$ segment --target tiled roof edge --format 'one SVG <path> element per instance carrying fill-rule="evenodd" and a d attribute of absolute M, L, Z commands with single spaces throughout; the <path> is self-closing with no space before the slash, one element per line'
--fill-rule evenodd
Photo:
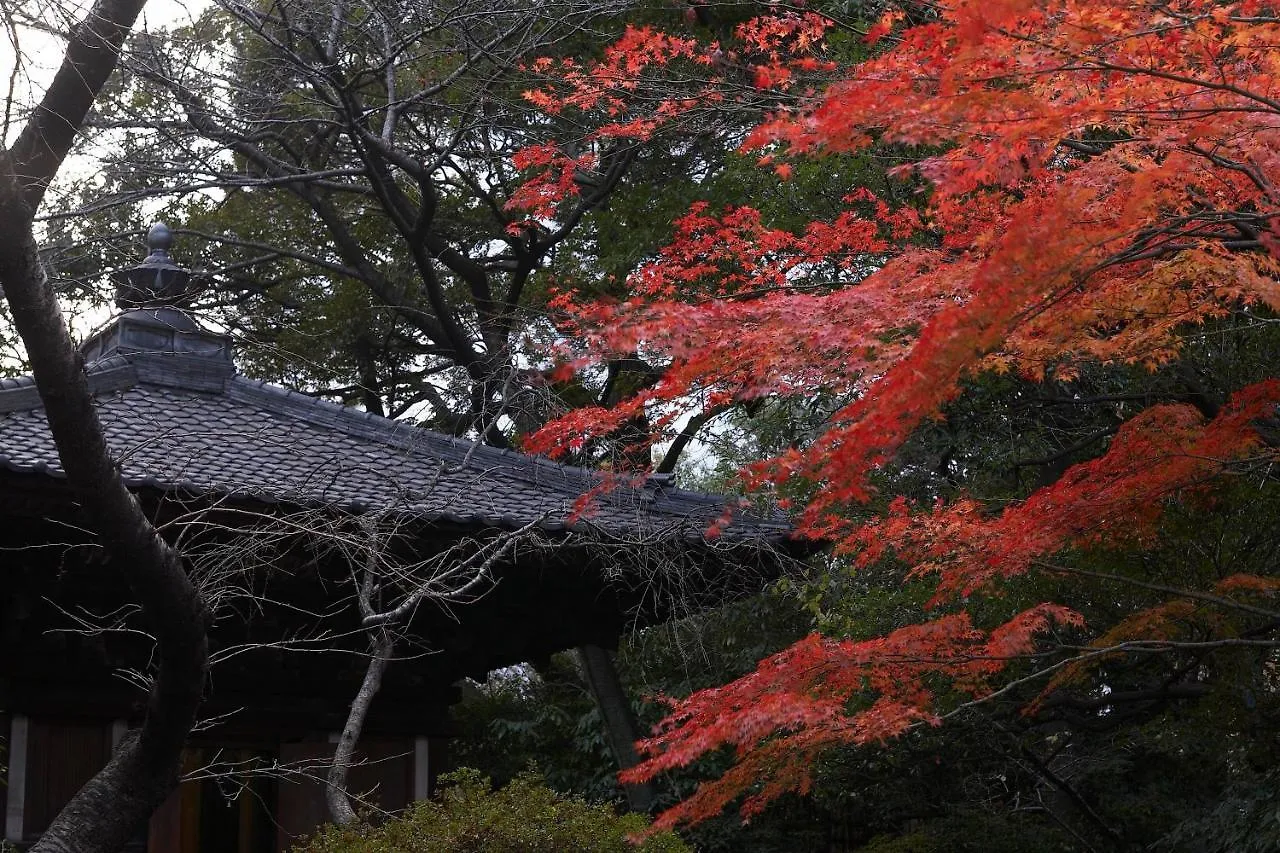
<path fill-rule="evenodd" d="M 247 501 L 360 514 L 369 509 L 361 502 L 330 502 L 299 495 L 281 495 L 257 489 L 220 488 L 183 479 L 167 480 L 148 477 L 124 477 L 125 486 L 131 489 L 151 489 L 161 493 Z M 430 524 L 445 523 L 476 529 L 517 530 L 535 519 L 506 513 L 498 516 L 481 513 L 460 513 L 447 509 L 424 510 L 419 506 L 403 510 L 403 515 Z M 535 525 L 546 534 L 574 536 L 581 541 L 593 541 L 603 544 L 627 543 L 637 532 L 629 530 L 621 531 L 601 526 L 589 517 L 568 521 L 547 517 Z M 745 529 L 730 527 L 719 540 L 724 543 L 753 542 L 767 546 L 778 546 L 791 542 L 790 529 L 784 525 L 766 524 Z M 711 543 L 701 528 L 676 522 L 669 522 L 654 529 L 639 533 L 647 539 L 678 540 L 690 543 Z M 0 453 L 0 466 L 15 473 L 41 475 L 65 481 L 65 473 L 43 462 L 32 464 L 16 463 Z"/>
<path fill-rule="evenodd" d="M 403 449 L 425 451 L 444 461 L 477 469 L 501 468 L 503 473 L 544 488 L 551 488 L 576 498 L 600 482 L 600 473 L 586 468 L 561 464 L 545 458 L 492 447 L 347 407 L 268 383 L 237 376 L 228 383 L 226 394 L 234 399 L 264 407 L 290 417 Z M 726 505 L 725 497 L 676 488 L 665 487 L 651 491 L 655 503 L 661 503 L 665 511 L 676 512 L 681 505 L 699 508 Z M 619 486 L 631 494 L 640 490 Z"/>
<path fill-rule="evenodd" d="M 138 383 L 138 373 L 135 367 L 126 357 L 113 356 L 92 363 L 86 367 L 86 371 L 90 393 L 96 395 L 127 389 Z M 33 376 L 22 376 L 12 379 L 0 380 L 0 414 L 31 410 L 43 407 Z"/>
<path fill-rule="evenodd" d="M 351 408 L 258 380 L 232 375 L 233 367 L 209 370 L 183 356 L 151 357 L 143 352 L 127 355 L 114 355 L 94 362 L 86 368 L 91 393 L 98 395 L 124 390 L 141 383 L 173 386 L 215 393 L 288 417 L 410 452 L 424 452 L 447 463 L 479 471 L 499 469 L 502 474 L 575 499 L 601 482 L 600 472 L 514 451 L 498 449 Z M 703 514 L 708 507 L 730 507 L 730 498 L 661 484 L 643 488 L 621 485 L 598 496 L 603 503 L 631 506 L 644 505 L 648 511 L 671 516 Z M 43 406 L 32 376 L 0 380 L 0 414 L 33 410 Z M 726 533 L 744 535 L 752 528 L 759 533 L 785 535 L 791 525 L 782 513 L 757 514 L 739 511 Z M 146 478 L 129 485 L 186 490 L 195 484 L 164 483 Z M 441 517 L 456 523 L 484 523 L 490 519 L 455 517 L 446 512 Z M 33 470 L 0 457 L 0 463 L 12 470 Z"/>

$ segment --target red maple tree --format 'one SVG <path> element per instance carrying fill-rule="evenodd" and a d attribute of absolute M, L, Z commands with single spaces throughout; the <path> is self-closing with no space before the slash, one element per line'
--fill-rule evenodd
<path fill-rule="evenodd" d="M 1008 688 L 1007 664 L 1034 649 L 1044 632 L 1083 622 L 1069 607 L 1041 603 L 994 627 L 978 628 L 962 604 L 1030 571 L 1052 571 L 1052 554 L 1109 538 L 1139 541 L 1156 530 L 1166 498 L 1277 454 L 1259 423 L 1275 418 L 1280 379 L 1247 385 L 1220 408 L 1174 402 L 1150 407 L 1125 421 L 1103 453 L 997 513 L 971 498 L 922 507 L 899 499 L 868 521 L 872 477 L 919 427 L 959 396 L 964 380 L 989 369 L 1060 381 L 1093 363 L 1161 366 L 1179 357 L 1187 329 L 1245 307 L 1280 308 L 1280 17 L 1263 1 L 952 0 L 910 27 L 892 10 L 866 34 L 878 50 L 820 88 L 806 89 L 805 74 L 830 74 L 822 40 L 831 22 L 815 14 L 776 13 L 743 24 L 736 35 L 750 50 L 750 85 L 792 99 L 758 126 L 745 144 L 786 179 L 790 160 L 893 144 L 927 152 L 906 167 L 927 179 L 932 189 L 923 211 L 850 187 L 843 211 L 798 233 L 769 229 L 749 206 L 716 211 L 699 204 L 677 223 L 675 240 L 631 279 L 629 300 L 588 306 L 563 298 L 585 361 L 614 353 L 659 352 L 670 362 L 661 379 L 617 408 L 579 410 L 532 437 L 529 447 L 555 453 L 672 401 L 698 400 L 706 409 L 766 397 L 834 392 L 850 399 L 812 443 L 753 465 L 745 474 L 758 490 L 803 481 L 810 496 L 798 515 L 799 530 L 866 564 L 889 550 L 936 584 L 931 617 L 870 641 L 809 638 L 763 662 L 744 679 L 682 699 L 643 749 L 650 758 L 625 778 L 642 780 L 728 745 L 737 751 L 734 767 L 661 817 L 658 826 L 708 817 L 746 793 L 748 814 L 784 791 L 806 791 L 814 755 L 835 745 L 885 741 L 919 724 L 941 722 L 939 684 L 979 702 Z M 530 95 L 544 109 L 602 111 L 601 137 L 643 139 L 734 97 L 719 44 L 635 29 L 598 63 L 563 63 L 557 88 Z M 1157 637 L 1171 604 L 1123 620 L 1079 655 L 1041 675 L 1061 678 L 1092 657 Z M 573 164 L 552 145 L 529 155 L 532 215 L 552 217 L 557 193 L 571 193 Z M 698 88 L 655 100 L 655 71 L 676 61 L 708 69 Z M 1275 591 L 1272 579 L 1237 576 L 1189 596 L 1229 602 Z"/>

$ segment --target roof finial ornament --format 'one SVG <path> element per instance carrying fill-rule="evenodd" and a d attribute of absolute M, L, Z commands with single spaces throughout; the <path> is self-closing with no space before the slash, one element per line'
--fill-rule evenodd
<path fill-rule="evenodd" d="M 140 265 L 116 273 L 116 304 L 123 309 L 175 307 L 187 293 L 190 272 L 174 264 L 169 255 L 173 240 L 173 233 L 164 222 L 153 223 L 146 234 L 149 253 Z"/>
<path fill-rule="evenodd" d="M 162 256 L 166 261 L 173 241 L 172 232 L 164 222 L 157 221 L 151 225 L 147 233 L 147 241 L 150 252 L 148 260 L 157 256 Z"/>

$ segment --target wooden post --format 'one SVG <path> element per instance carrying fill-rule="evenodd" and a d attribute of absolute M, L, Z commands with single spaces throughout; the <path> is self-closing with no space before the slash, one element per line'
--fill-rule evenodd
<path fill-rule="evenodd" d="M 27 738 L 29 721 L 25 715 L 16 714 L 11 717 L 7 759 L 8 772 L 7 781 L 5 839 L 18 844 L 23 840 L 24 828 L 26 781 Z"/>
<path fill-rule="evenodd" d="M 633 743 L 639 739 L 638 728 L 609 651 L 599 646 L 585 645 L 576 650 L 591 693 L 595 700 L 605 727 L 608 742 L 620 770 L 630 769 L 640 761 Z M 647 814 L 656 799 L 654 787 L 648 782 L 623 786 L 630 810 Z"/>
<path fill-rule="evenodd" d="M 430 739 L 426 737 L 415 737 L 414 742 L 413 771 L 413 801 L 427 800 L 430 796 Z"/>

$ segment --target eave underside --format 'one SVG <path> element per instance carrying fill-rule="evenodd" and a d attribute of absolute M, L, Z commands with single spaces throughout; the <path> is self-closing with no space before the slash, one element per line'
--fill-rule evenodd
<path fill-rule="evenodd" d="M 369 720 L 370 732 L 445 734 L 448 708 L 457 699 L 455 684 L 463 677 L 481 678 L 492 669 L 521 662 L 541 663 L 556 652 L 584 644 L 612 646 L 626 630 L 689 612 L 757 588 L 780 571 L 786 558 L 769 549 L 690 548 L 686 543 L 603 543 L 559 538 L 520 548 L 494 569 L 494 582 L 476 600 L 446 607 L 427 602 L 416 612 L 402 658 L 391 667 Z M 145 689 L 125 673 L 145 671 L 151 652 L 149 640 L 141 634 L 95 630 L 129 608 L 130 596 L 112 567 L 101 562 L 61 483 L 30 475 L 0 477 L 0 546 L 5 549 L 0 637 L 7 651 L 0 659 L 0 705 L 17 712 L 79 714 L 138 720 L 143 707 Z M 255 594 L 224 603 L 211 634 L 215 659 L 204 716 L 222 717 L 227 732 L 267 729 L 282 734 L 337 730 L 364 672 L 366 640 L 348 596 L 352 566 L 334 558 L 312 561 L 281 547 L 269 565 L 252 566 L 244 586 Z M 218 512 L 255 513 L 266 519 L 287 511 L 280 506 L 197 506 L 191 499 L 173 500 L 160 493 L 142 493 L 139 500 L 164 530 L 176 534 L 175 518 L 210 518 Z M 416 545 L 428 551 L 449 546 L 460 538 L 502 535 L 499 531 L 431 524 L 414 531 Z M 146 628 L 131 618 L 128 629 Z"/>

